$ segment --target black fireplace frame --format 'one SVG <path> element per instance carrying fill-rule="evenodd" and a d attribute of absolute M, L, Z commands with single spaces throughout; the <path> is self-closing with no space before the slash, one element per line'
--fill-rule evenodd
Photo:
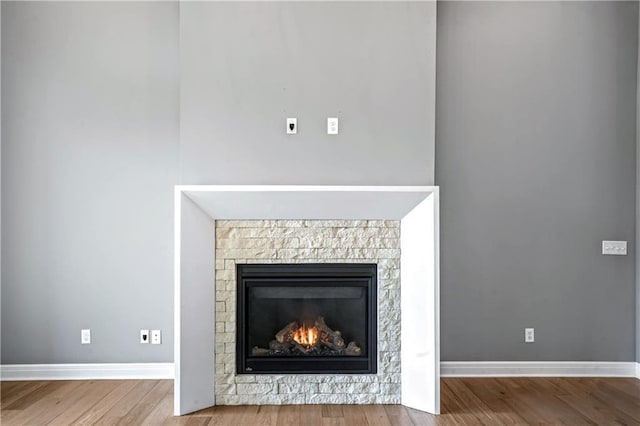
<path fill-rule="evenodd" d="M 364 263 L 314 264 L 237 264 L 236 357 L 236 374 L 376 374 L 377 367 L 377 265 Z M 246 345 L 248 336 L 246 307 L 249 287 L 256 286 L 299 286 L 301 282 L 316 285 L 321 285 L 332 279 L 340 279 L 342 286 L 354 286 L 366 288 L 367 342 L 365 356 L 301 357 L 254 357 L 249 355 Z"/>

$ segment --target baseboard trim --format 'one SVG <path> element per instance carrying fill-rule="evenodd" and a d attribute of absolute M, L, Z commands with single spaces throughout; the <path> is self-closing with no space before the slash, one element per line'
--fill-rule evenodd
<path fill-rule="evenodd" d="M 484 361 L 460 362 L 445 361 L 441 363 L 441 377 L 533 377 L 537 376 L 556 377 L 634 377 L 640 379 L 640 363 L 626 362 L 536 362 L 507 361 L 489 362 Z M 174 379 L 174 363 L 96 363 L 94 364 L 14 364 L 0 365 L 0 381 L 41 380 L 88 380 L 149 379 Z"/>
<path fill-rule="evenodd" d="M 174 379 L 174 363 L 96 363 L 94 364 L 14 364 L 0 365 L 0 380 L 5 381 L 38 380 L 96 380 L 119 379 Z"/>
<path fill-rule="evenodd" d="M 537 376 L 550 377 L 637 377 L 640 370 L 640 363 L 628 362 L 542 362 L 499 361 L 501 362 L 441 362 L 441 377 L 533 377 Z"/>

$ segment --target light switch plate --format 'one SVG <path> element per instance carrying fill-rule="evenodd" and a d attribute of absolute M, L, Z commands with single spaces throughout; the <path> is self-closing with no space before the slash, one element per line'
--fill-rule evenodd
<path fill-rule="evenodd" d="M 332 135 L 337 135 L 339 132 L 339 122 L 337 117 L 331 117 L 327 119 L 327 134 Z"/>
<path fill-rule="evenodd" d="M 627 255 L 627 241 L 602 241 L 602 255 Z"/>

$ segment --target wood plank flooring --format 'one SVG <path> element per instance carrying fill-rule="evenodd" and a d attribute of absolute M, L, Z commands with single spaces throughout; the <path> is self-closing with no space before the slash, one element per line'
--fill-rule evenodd
<path fill-rule="evenodd" d="M 300 405 L 278 406 L 219 406 L 181 417 L 173 417 L 173 382 L 167 380 L 63 381 L 2 382 L 0 392 L 0 420 L 2 425 L 50 425 L 89 424 L 108 425 L 119 424 L 142 425 L 325 426 L 392 426 L 538 424 L 607 425 L 640 425 L 640 380 L 629 378 L 448 378 L 442 380 L 442 415 L 435 416 L 397 405 Z"/>

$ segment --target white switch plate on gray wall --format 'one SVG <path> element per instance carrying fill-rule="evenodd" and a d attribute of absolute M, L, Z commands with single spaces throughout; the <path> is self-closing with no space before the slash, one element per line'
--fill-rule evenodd
<path fill-rule="evenodd" d="M 602 241 L 602 255 L 627 255 L 627 241 Z"/>

